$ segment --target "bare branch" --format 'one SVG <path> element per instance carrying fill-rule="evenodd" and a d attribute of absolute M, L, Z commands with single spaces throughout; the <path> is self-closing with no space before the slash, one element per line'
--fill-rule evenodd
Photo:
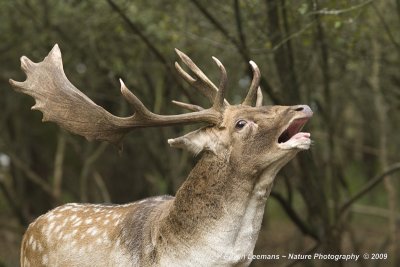
<path fill-rule="evenodd" d="M 250 61 L 250 57 L 246 47 L 236 40 L 228 31 L 198 0 L 191 0 L 191 1 L 198 9 L 209 21 L 217 30 L 221 32 L 224 37 L 231 43 L 233 44 L 244 60 L 245 62 L 249 62 Z M 275 103 L 279 103 L 280 102 L 279 98 L 275 95 L 271 86 L 266 79 L 262 78 L 260 82 L 262 86 L 266 91 L 271 100 Z M 244 38 L 244 35 L 241 36 Z"/>
<path fill-rule="evenodd" d="M 53 184 L 53 193 L 57 201 L 60 199 L 61 192 L 61 188 L 63 172 L 63 163 L 65 154 L 66 140 L 65 136 L 63 132 L 60 132 L 58 138 L 56 153 L 54 163 Z"/>
<path fill-rule="evenodd" d="M 315 14 L 322 15 L 340 15 L 344 13 L 351 12 L 358 9 L 363 7 L 373 2 L 375 0 L 368 0 L 364 2 L 345 9 L 335 10 L 324 8 L 320 10 L 310 12 L 306 15 L 317 15 Z"/>
<path fill-rule="evenodd" d="M 319 236 L 308 227 L 299 216 L 293 209 L 291 205 L 285 199 L 282 195 L 274 191 L 272 191 L 270 195 L 280 203 L 282 207 L 293 222 L 299 229 L 302 233 L 307 235 L 311 237 L 316 240 L 319 240 Z"/>
<path fill-rule="evenodd" d="M 89 175 L 91 171 L 92 166 L 104 152 L 107 146 L 107 144 L 106 143 L 102 143 L 95 149 L 93 153 L 91 153 L 87 158 L 86 157 L 81 171 L 80 178 L 80 197 L 81 201 L 86 202 L 88 201 L 87 192 L 87 183 Z"/>
<path fill-rule="evenodd" d="M 94 180 L 102 196 L 103 201 L 106 203 L 111 203 L 111 198 L 106 185 L 103 180 L 102 176 L 96 170 L 93 175 Z"/>
<path fill-rule="evenodd" d="M 167 61 L 162 54 L 145 35 L 141 30 L 140 27 L 135 24 L 123 11 L 114 1 L 110 0 L 106 0 L 107 2 L 114 11 L 119 14 L 122 19 L 126 22 L 129 27 L 146 45 L 158 59 L 161 62 L 165 65 L 170 72 L 172 72 Z"/>
<path fill-rule="evenodd" d="M 371 190 L 377 185 L 384 180 L 385 177 L 400 170 L 400 163 L 396 163 L 387 168 L 388 169 L 381 174 L 370 180 L 365 184 L 363 188 L 343 204 L 340 209 L 339 214 L 341 217 L 347 209 L 355 202 L 370 191 Z"/>
<path fill-rule="evenodd" d="M 53 190 L 50 185 L 37 174 L 26 164 L 13 153 L 9 153 L 9 157 L 10 155 L 13 164 L 18 168 L 25 173 L 25 177 L 32 182 L 37 185 L 45 192 L 51 197 L 55 197 L 54 194 Z"/>
<path fill-rule="evenodd" d="M 373 3 L 372 5 L 374 10 L 383 26 L 389 38 L 395 47 L 398 51 L 399 53 L 400 51 L 400 45 L 396 40 L 389 27 L 385 20 L 384 16 L 382 14 L 376 5 Z"/>

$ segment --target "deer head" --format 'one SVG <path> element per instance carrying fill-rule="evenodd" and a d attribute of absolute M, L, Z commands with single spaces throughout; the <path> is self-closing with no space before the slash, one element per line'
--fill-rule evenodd
<path fill-rule="evenodd" d="M 121 93 L 132 106 L 134 114 L 128 117 L 115 116 L 96 104 L 69 82 L 64 73 L 60 49 L 56 44 L 47 57 L 41 63 L 34 63 L 25 56 L 21 57 L 21 67 L 27 75 L 26 82 L 9 81 L 15 90 L 33 96 L 37 103 L 31 108 L 44 112 L 43 120 L 57 123 L 64 129 L 87 138 L 119 143 L 130 130 L 141 127 L 158 127 L 182 124 L 207 123 L 204 127 L 177 138 L 167 140 L 171 146 L 185 149 L 196 155 L 203 154 L 202 158 L 193 170 L 174 199 L 162 199 L 156 206 L 153 201 L 135 202 L 123 208 L 113 210 L 114 214 L 123 212 L 124 221 L 115 225 L 119 232 L 113 243 L 121 244 L 119 237 L 124 239 L 129 258 L 126 262 L 143 266 L 173 266 L 200 266 L 210 264 L 220 264 L 228 266 L 238 263 L 231 255 L 246 255 L 252 252 L 260 226 L 266 198 L 276 174 L 298 151 L 308 149 L 311 142 L 309 133 L 299 132 L 312 115 L 311 109 L 307 105 L 287 106 L 262 106 L 262 93 L 259 86 L 260 72 L 256 64 L 250 61 L 253 72 L 253 78 L 248 92 L 243 102 L 238 105 L 230 105 L 225 98 L 227 76 L 225 68 L 217 58 L 213 57 L 220 71 L 220 82 L 217 88 L 187 55 L 176 49 L 177 55 L 193 74 L 188 73 L 176 62 L 175 67 L 182 78 L 212 102 L 211 108 L 204 108 L 197 105 L 174 101 L 173 103 L 191 112 L 177 115 L 158 115 L 148 110 L 143 104 L 125 85 L 121 79 Z M 31 229 L 38 227 L 34 222 L 25 235 L 21 254 L 28 255 L 34 254 L 28 240 L 39 232 Z M 181 248 L 185 251 L 183 258 L 169 256 L 165 251 L 171 251 Z M 136 234 L 124 228 L 137 229 L 141 234 L 148 233 L 148 238 L 141 239 L 139 246 Z M 228 243 L 230 259 L 223 258 L 218 254 L 223 252 Z M 206 238 L 206 225 L 212 229 L 212 238 Z M 194 258 L 208 256 L 211 261 L 202 262 Z M 93 212 L 87 212 L 86 220 L 92 222 Z M 131 222 L 131 216 L 147 222 Z M 146 204 L 152 202 L 151 209 L 140 209 Z M 40 218 L 36 224 L 45 224 L 47 220 Z M 162 239 L 168 239 L 168 246 L 163 248 L 163 244 Z M 44 265 L 51 265 L 48 254 Z M 52 210 L 47 216 L 54 220 L 54 215 Z M 73 216 L 76 220 L 77 215 L 67 214 L 58 217 Z M 50 235 L 50 231 L 41 225 L 45 232 Z M 182 247 L 182 240 L 187 241 L 186 247 Z M 83 266 L 78 258 L 74 263 Z M 45 240 L 37 235 L 35 240 Z M 141 212 L 148 215 L 133 215 Z M 25 262 L 34 261 L 35 256 Z M 250 261 L 243 261 L 245 266 Z"/>
<path fill-rule="evenodd" d="M 176 61 L 175 65 L 179 74 L 191 85 L 213 102 L 212 108 L 206 109 L 199 106 L 175 101 L 173 103 L 194 112 L 177 115 L 160 115 L 152 113 L 143 104 L 125 85 L 120 78 L 121 93 L 132 106 L 134 112 L 133 116 L 123 118 L 115 116 L 96 104 L 69 82 L 63 70 L 60 48 L 56 44 L 47 57 L 41 63 L 35 63 L 26 57 L 21 57 L 21 67 L 27 75 L 27 80 L 23 82 L 17 82 L 10 79 L 10 84 L 18 91 L 35 97 L 36 103 L 31 109 L 43 111 L 43 121 L 50 121 L 55 122 L 68 131 L 81 135 L 90 140 L 95 139 L 118 143 L 128 131 L 141 127 L 155 127 L 204 122 L 210 126 L 186 135 L 180 138 L 167 140 L 171 146 L 185 148 L 196 154 L 206 150 L 219 154 L 219 149 L 226 148 L 232 149 L 239 155 L 254 157 L 254 155 L 263 154 L 264 150 L 273 156 L 273 161 L 302 149 L 308 149 L 310 145 L 309 133 L 298 133 L 312 115 L 311 109 L 306 105 L 289 107 L 281 106 L 262 106 L 262 93 L 259 86 L 260 72 L 256 64 L 250 60 L 254 75 L 248 94 L 242 104 L 231 106 L 224 98 L 226 87 L 227 77 L 225 68 L 217 58 L 213 57 L 221 72 L 220 84 L 218 89 L 193 62 L 188 56 L 176 49 L 177 54 L 181 59 L 193 72 L 196 78 L 191 77 L 188 73 L 183 70 Z M 251 106 L 256 101 L 255 107 Z"/>

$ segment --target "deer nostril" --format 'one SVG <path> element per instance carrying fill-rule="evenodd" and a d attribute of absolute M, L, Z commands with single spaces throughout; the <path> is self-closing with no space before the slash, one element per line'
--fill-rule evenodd
<path fill-rule="evenodd" d="M 293 106 L 292 109 L 293 111 L 300 112 L 304 113 L 305 115 L 310 117 L 314 114 L 313 113 L 311 109 L 308 105 L 295 105 L 297 106 Z"/>

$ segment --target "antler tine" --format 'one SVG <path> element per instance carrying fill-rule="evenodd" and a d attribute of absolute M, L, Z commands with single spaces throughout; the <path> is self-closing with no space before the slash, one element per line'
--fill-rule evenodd
<path fill-rule="evenodd" d="M 218 91 L 218 89 L 213 82 L 211 82 L 208 78 L 200 69 L 186 54 L 179 50 L 175 48 L 176 53 L 183 62 L 193 73 L 196 78 L 194 78 L 185 71 L 181 67 L 178 62 L 175 62 L 175 67 L 180 75 L 187 83 L 196 88 L 196 89 L 213 103 L 214 103 L 215 97 Z M 225 105 L 230 105 L 225 99 L 224 101 Z"/>
<path fill-rule="evenodd" d="M 263 96 L 262 92 L 261 87 L 258 87 L 257 91 L 256 106 L 257 107 L 261 107 L 263 103 Z"/>
<path fill-rule="evenodd" d="M 124 82 L 120 78 L 121 88 L 121 92 L 126 100 L 131 104 L 135 112 L 135 113 L 131 119 L 131 126 L 134 127 L 168 126 L 178 124 L 185 124 L 197 122 L 207 122 L 215 124 L 219 122 L 219 114 L 212 109 L 208 109 L 206 110 L 198 106 L 175 101 L 177 105 L 185 105 L 185 108 L 189 109 L 196 112 L 174 115 L 162 115 L 156 114 L 148 110 L 142 102 L 125 86 Z"/>
<path fill-rule="evenodd" d="M 190 104 L 178 101 L 172 100 L 172 103 L 182 108 L 183 108 L 193 111 L 199 111 L 204 110 L 204 108 L 200 106 L 192 104 Z"/>
<path fill-rule="evenodd" d="M 73 133 L 81 135 L 90 140 L 92 139 L 103 140 L 113 143 L 119 143 L 127 132 L 135 128 L 146 127 L 168 126 L 182 124 L 191 124 L 201 122 L 212 124 L 220 124 L 222 113 L 214 108 L 204 109 L 196 105 L 184 104 L 185 107 L 195 111 L 189 113 L 174 115 L 162 115 L 156 114 L 148 110 L 145 106 L 125 85 L 121 79 L 121 92 L 124 97 L 132 106 L 135 112 L 132 116 L 126 117 L 118 117 L 113 115 L 100 106 L 96 105 L 93 101 L 74 86 L 67 78 L 63 70 L 61 54 L 59 48 L 56 44 L 49 54 L 42 62 L 34 63 L 25 57 L 21 57 L 21 66 L 23 70 L 27 75 L 26 81 L 22 82 L 17 82 L 10 79 L 10 83 L 15 90 L 32 96 L 36 102 L 33 108 L 42 111 L 44 121 L 52 121 L 56 123 L 61 127 Z"/>
<path fill-rule="evenodd" d="M 119 81 L 120 81 L 121 90 L 120 88 L 122 94 L 127 101 L 132 105 L 136 116 L 143 116 L 141 117 L 151 116 L 151 113 L 137 97 L 128 89 L 120 77 Z"/>
<path fill-rule="evenodd" d="M 216 57 L 212 57 L 212 58 L 216 63 L 220 69 L 220 82 L 217 94 L 214 101 L 213 107 L 217 110 L 221 111 L 223 109 L 224 105 L 224 97 L 226 89 L 227 81 L 227 74 L 225 69 L 223 65 Z"/>
<path fill-rule="evenodd" d="M 258 67 L 255 62 L 251 61 L 249 62 L 253 71 L 253 77 L 251 85 L 247 95 L 245 99 L 242 104 L 251 106 L 253 102 L 254 96 L 255 96 L 257 92 L 257 88 L 259 87 L 259 84 L 261 76 L 260 71 Z"/>

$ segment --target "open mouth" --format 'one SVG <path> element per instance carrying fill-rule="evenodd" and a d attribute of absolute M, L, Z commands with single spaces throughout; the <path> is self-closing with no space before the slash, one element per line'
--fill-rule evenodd
<path fill-rule="evenodd" d="M 300 132 L 300 131 L 308 120 L 309 120 L 309 117 L 303 117 L 305 118 L 301 118 L 293 120 L 288 127 L 278 138 L 278 143 L 284 143 L 290 140 L 291 139 L 310 138 L 310 133 L 302 132 Z"/>

